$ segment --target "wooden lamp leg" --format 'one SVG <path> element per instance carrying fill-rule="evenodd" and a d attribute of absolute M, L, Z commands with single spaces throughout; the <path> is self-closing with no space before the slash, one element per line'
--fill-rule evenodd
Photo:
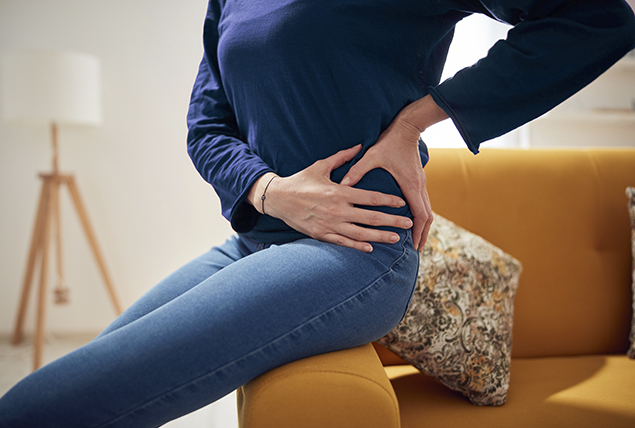
<path fill-rule="evenodd" d="M 33 276 L 38 256 L 40 260 L 40 272 L 38 295 L 38 302 L 34 357 L 34 371 L 41 366 L 44 340 L 44 334 L 46 303 L 48 255 L 48 249 L 50 242 L 51 210 L 52 201 L 56 196 L 57 190 L 55 180 L 50 176 L 42 175 L 43 183 L 28 260 L 27 266 L 12 343 L 17 344 L 23 340 L 24 324 Z"/>
<path fill-rule="evenodd" d="M 98 246 L 97 241 L 89 220 L 87 213 L 72 175 L 64 175 L 63 178 L 68 187 L 74 204 L 93 253 L 105 283 L 108 292 L 114 307 L 119 316 L 122 312 L 121 306 L 120 304 L 108 272 L 105 263 Z"/>
<path fill-rule="evenodd" d="M 38 369 L 42 364 L 44 341 L 48 280 L 49 248 L 54 227 L 57 238 L 57 271 L 59 279 L 63 282 L 63 277 L 61 253 L 61 231 L 59 207 L 59 196 L 61 184 L 66 184 L 95 258 L 109 294 L 117 314 L 121 314 L 122 310 L 102 255 L 100 251 L 86 211 L 72 175 L 47 174 L 39 175 L 43 181 L 34 228 L 21 295 L 16 324 L 12 340 L 12 344 L 19 344 L 23 339 L 25 318 L 36 265 L 40 265 L 39 280 L 34 358 L 34 370 Z"/>
<path fill-rule="evenodd" d="M 56 304 L 68 303 L 69 290 L 64 279 L 63 259 L 62 248 L 62 233 L 60 207 L 60 188 L 62 183 L 58 177 L 56 177 L 55 189 L 57 189 L 53 196 L 51 203 L 52 223 L 53 229 L 52 233 L 54 237 L 56 250 L 56 280 L 54 286 L 54 300 Z"/>
<path fill-rule="evenodd" d="M 46 180 L 49 188 L 47 200 L 47 214 L 43 226 L 42 237 L 43 237 L 41 250 L 42 254 L 41 261 L 38 300 L 34 356 L 34 363 L 33 367 L 34 371 L 41 367 L 44 342 L 45 322 L 47 293 L 48 261 L 51 231 L 50 231 L 52 219 L 51 212 L 51 201 L 55 200 L 58 194 L 58 189 L 54 181 L 49 178 Z"/>
<path fill-rule="evenodd" d="M 64 279 L 62 251 L 61 224 L 60 206 L 59 197 L 61 185 L 63 184 L 63 176 L 59 174 L 59 158 L 58 135 L 58 130 L 57 126 L 54 122 L 51 126 L 53 157 L 53 174 L 54 186 L 57 190 L 52 198 L 50 212 L 53 217 L 53 221 L 56 251 L 57 276 L 54 291 L 55 299 L 55 303 L 67 303 L 69 290 L 66 286 Z"/>
<path fill-rule="evenodd" d="M 25 320 L 36 264 L 40 264 L 35 340 L 34 371 L 41 367 L 44 342 L 49 253 L 51 234 L 55 232 L 57 263 L 57 277 L 58 283 L 55 289 L 56 303 L 64 303 L 67 299 L 68 290 L 64 282 L 61 235 L 61 223 L 59 193 L 61 185 L 66 184 L 95 258 L 109 294 L 117 314 L 121 314 L 122 310 L 104 261 L 98 246 L 97 241 L 73 177 L 67 174 L 59 174 L 58 159 L 57 124 L 51 124 L 53 152 L 53 172 L 49 174 L 39 174 L 43 181 L 29 253 L 12 342 L 16 345 L 23 340 Z"/>
<path fill-rule="evenodd" d="M 33 233 L 30 248 L 20 301 L 12 342 L 14 344 L 18 344 L 23 340 L 24 324 L 36 262 L 38 257 L 41 253 L 44 236 L 44 226 L 47 222 L 49 207 L 50 181 L 41 176 L 42 180 L 42 185 Z"/>

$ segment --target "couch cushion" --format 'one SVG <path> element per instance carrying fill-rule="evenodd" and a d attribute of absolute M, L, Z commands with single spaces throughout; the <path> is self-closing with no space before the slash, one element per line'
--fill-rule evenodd
<path fill-rule="evenodd" d="M 626 192 L 628 199 L 628 208 L 631 224 L 632 258 L 632 271 L 633 311 L 633 319 L 630 337 L 630 347 L 628 351 L 628 356 L 633 359 L 635 359 L 635 187 L 627 187 Z"/>
<path fill-rule="evenodd" d="M 565 427 L 588 428 L 606 427 L 617 428 L 632 428 L 635 424 L 635 364 L 625 356 L 600 356 L 524 359 L 513 359 L 511 383 L 507 403 L 501 407 L 475 407 L 459 394 L 449 390 L 435 380 L 420 373 L 413 366 L 390 366 L 385 369 L 393 384 L 400 406 L 402 428 L 443 427 L 482 427 L 495 428 L 522 427 L 561 428 Z"/>
<path fill-rule="evenodd" d="M 519 262 L 488 242 L 436 214 L 428 239 L 421 254 L 418 278 L 411 304 L 403 320 L 387 335 L 377 341 L 425 373 L 436 377 L 449 387 L 466 395 L 475 405 L 501 405 L 505 402 L 509 381 L 509 366 L 511 358 L 513 307 L 521 266 Z"/>
<path fill-rule="evenodd" d="M 371 344 L 309 357 L 279 367 L 256 378 L 239 389 L 237 395 L 239 424 L 240 428 L 280 428 L 284 427 L 319 428 L 400 428 L 398 403 L 393 389 Z"/>
<path fill-rule="evenodd" d="M 429 194 L 434 211 L 487 240 L 523 262 L 523 270 L 514 309 L 513 355 L 519 357 L 624 353 L 628 349 L 632 315 L 630 226 L 625 204 L 624 189 L 635 182 L 635 149 L 510 150 L 484 149 L 476 156 L 463 149 L 430 149 L 430 163 L 426 167 Z"/>

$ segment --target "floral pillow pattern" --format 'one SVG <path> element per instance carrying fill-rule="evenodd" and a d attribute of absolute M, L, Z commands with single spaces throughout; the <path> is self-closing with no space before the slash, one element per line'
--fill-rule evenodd
<path fill-rule="evenodd" d="M 633 318 L 630 336 L 630 346 L 627 354 L 630 359 L 635 359 L 635 187 L 628 187 L 626 190 L 626 194 L 628 198 L 628 209 L 630 218 L 631 228 L 632 254 L 632 281 L 633 303 Z"/>
<path fill-rule="evenodd" d="M 404 359 L 426 374 L 433 376 L 450 388 L 465 394 L 474 405 L 498 406 L 505 403 L 509 384 L 512 340 L 513 304 L 522 267 L 520 262 L 485 240 L 461 228 L 436 214 L 435 219 L 421 255 L 417 283 L 410 307 L 400 324 L 378 342 Z"/>

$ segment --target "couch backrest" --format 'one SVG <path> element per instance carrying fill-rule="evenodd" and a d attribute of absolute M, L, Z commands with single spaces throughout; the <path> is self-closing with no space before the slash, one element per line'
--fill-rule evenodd
<path fill-rule="evenodd" d="M 512 150 L 484 149 L 476 157 L 465 149 L 430 149 L 430 162 L 426 167 L 429 193 L 434 211 L 472 232 L 478 234 L 520 260 L 524 268 L 516 298 L 513 337 L 513 356 L 520 357 L 621 353 L 626 351 L 631 322 L 631 241 L 625 187 L 635 185 L 635 149 Z"/>

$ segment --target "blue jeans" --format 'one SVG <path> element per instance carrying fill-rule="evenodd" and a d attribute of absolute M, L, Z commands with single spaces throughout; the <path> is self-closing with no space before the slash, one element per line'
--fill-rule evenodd
<path fill-rule="evenodd" d="M 141 298 L 90 343 L 31 374 L 0 399 L 0 427 L 15 428 L 30 427 L 156 427 L 215 401 L 256 377 L 276 367 L 301 358 L 369 343 L 388 333 L 403 317 L 414 288 L 418 266 L 418 253 L 413 249 L 410 231 L 400 231 L 401 242 L 392 245 L 375 243 L 371 254 L 309 239 L 278 245 L 256 244 L 243 237 L 234 237 L 176 271 Z"/>

